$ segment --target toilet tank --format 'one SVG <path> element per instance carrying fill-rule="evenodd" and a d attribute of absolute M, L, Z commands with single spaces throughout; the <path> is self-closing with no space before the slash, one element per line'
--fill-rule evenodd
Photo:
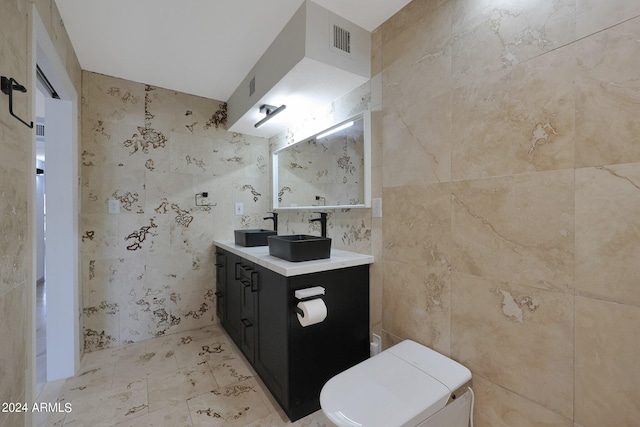
<path fill-rule="evenodd" d="M 471 380 L 471 373 L 469 369 L 449 358 L 431 349 L 410 340 L 406 340 L 386 350 L 390 353 L 414 366 L 416 368 L 429 375 L 443 384 L 453 392 Z"/>
<path fill-rule="evenodd" d="M 403 360 L 442 383 L 450 392 L 447 402 L 431 416 L 419 423 L 416 427 L 468 427 L 472 402 L 472 394 L 467 389 L 471 379 L 471 373 L 468 368 L 437 352 L 410 340 L 406 340 L 386 350 L 390 353 Z M 442 403 L 433 403 L 437 406 Z"/>

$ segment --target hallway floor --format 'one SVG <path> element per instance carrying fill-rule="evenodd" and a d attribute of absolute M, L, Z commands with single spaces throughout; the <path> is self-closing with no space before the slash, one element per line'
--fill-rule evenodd
<path fill-rule="evenodd" d="M 53 403 L 58 395 L 59 407 L 63 409 L 69 402 L 72 410 L 39 415 L 38 425 L 47 427 L 78 426 L 158 427 L 241 426 L 282 426 L 319 427 L 332 425 L 320 410 L 292 424 L 220 326 L 214 326 L 85 354 L 78 375 L 68 379 L 46 384 L 38 399 L 39 402 Z"/>
<path fill-rule="evenodd" d="M 46 381 L 46 305 L 46 291 L 44 281 L 39 281 L 36 287 L 36 392 L 39 394 L 42 390 Z"/>

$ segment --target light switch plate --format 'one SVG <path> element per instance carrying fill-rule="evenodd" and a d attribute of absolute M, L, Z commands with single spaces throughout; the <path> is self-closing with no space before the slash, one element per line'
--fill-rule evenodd
<path fill-rule="evenodd" d="M 236 216 L 243 215 L 243 203 L 239 202 L 236 202 L 235 205 L 234 211 Z"/>
<path fill-rule="evenodd" d="M 116 214 L 120 213 L 120 201 L 116 199 L 109 199 L 108 204 L 108 210 L 110 214 Z"/>

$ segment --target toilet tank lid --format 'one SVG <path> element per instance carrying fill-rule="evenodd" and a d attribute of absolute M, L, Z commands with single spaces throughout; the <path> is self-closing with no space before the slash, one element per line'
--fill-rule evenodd
<path fill-rule="evenodd" d="M 398 344 L 386 350 L 386 351 L 407 362 L 445 385 L 449 390 L 454 391 L 466 383 L 471 379 L 471 373 L 469 369 L 455 361 L 429 348 L 410 340 L 405 340 Z"/>

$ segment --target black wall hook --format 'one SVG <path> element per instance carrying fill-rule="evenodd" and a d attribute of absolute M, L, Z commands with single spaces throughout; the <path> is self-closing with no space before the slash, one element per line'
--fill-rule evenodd
<path fill-rule="evenodd" d="M 3 93 L 9 95 L 9 110 L 10 114 L 28 127 L 33 129 L 33 123 L 31 120 L 30 124 L 26 122 L 19 117 L 13 113 L 13 90 L 16 90 L 20 92 L 26 93 L 27 89 L 23 86 L 19 84 L 16 80 L 12 78 L 8 78 L 4 76 L 1 76 L 1 89 Z"/>

